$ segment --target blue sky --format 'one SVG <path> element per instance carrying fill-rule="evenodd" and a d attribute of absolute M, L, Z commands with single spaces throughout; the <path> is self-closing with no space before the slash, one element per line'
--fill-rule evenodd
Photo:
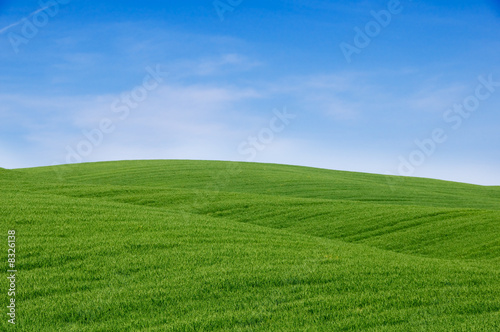
<path fill-rule="evenodd" d="M 375 173 L 427 177 L 487 185 L 500 185 L 500 34 L 500 2 L 491 0 L 465 1 L 337 1 L 307 0 L 283 1 L 125 1 L 87 2 L 74 0 L 12 1 L 0 1 L 0 167 L 15 168 L 79 162 L 133 159 L 213 159 L 281 163 Z"/>

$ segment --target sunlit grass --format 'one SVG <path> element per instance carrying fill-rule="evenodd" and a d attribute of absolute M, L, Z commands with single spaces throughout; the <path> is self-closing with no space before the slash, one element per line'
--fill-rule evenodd
<path fill-rule="evenodd" d="M 8 229 L 16 229 L 18 253 L 17 331 L 195 331 L 218 330 L 253 331 L 339 330 L 396 331 L 492 331 L 500 329 L 499 255 L 500 189 L 424 179 L 388 179 L 383 176 L 277 165 L 190 161 L 139 161 L 88 164 L 19 170 L 0 170 L 0 225 L 6 239 Z M 2 330 L 12 328 L 3 313 Z M 0 297 L 3 304 L 8 302 L 5 290 Z M 7 289 L 7 281 L 3 278 L 2 289 Z"/>

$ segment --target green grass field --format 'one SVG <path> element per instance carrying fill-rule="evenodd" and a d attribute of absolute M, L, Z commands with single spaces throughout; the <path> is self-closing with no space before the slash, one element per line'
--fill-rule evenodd
<path fill-rule="evenodd" d="M 124 161 L 9 170 L 0 169 L 0 220 L 5 272 L 7 268 L 8 229 L 16 230 L 16 326 L 8 323 L 8 278 L 2 277 L 0 299 L 3 309 L 0 329 L 23 331 L 500 331 L 500 187 L 488 187 L 419 178 L 405 178 L 282 165 L 204 161 Z"/>

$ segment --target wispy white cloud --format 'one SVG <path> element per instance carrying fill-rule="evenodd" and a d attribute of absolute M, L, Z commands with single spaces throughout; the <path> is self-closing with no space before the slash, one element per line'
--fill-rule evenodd
<path fill-rule="evenodd" d="M 100 121 L 105 118 L 111 119 L 116 127 L 114 132 L 106 136 L 102 144 L 96 147 L 86 161 L 94 161 L 102 155 L 102 151 L 109 151 L 110 147 L 117 151 L 123 151 L 122 158 L 131 158 L 128 149 L 134 156 L 136 151 L 143 149 L 149 151 L 171 151 L 170 155 L 184 156 L 191 151 L 202 151 L 204 156 L 208 155 L 219 147 L 226 146 L 226 150 L 235 149 L 243 134 L 242 127 L 248 125 L 244 114 L 239 106 L 243 101 L 261 98 L 255 89 L 206 85 L 164 85 L 151 93 L 148 98 L 130 111 L 130 115 L 125 120 L 120 120 L 112 108 L 113 102 L 122 98 L 122 94 L 55 98 L 28 96 L 0 96 L 0 101 L 10 100 L 11 110 L 31 109 L 37 111 L 18 115 L 22 118 L 14 119 L 19 138 L 36 152 L 36 156 L 32 154 L 33 160 L 45 160 L 46 165 L 57 161 L 64 164 L 67 146 L 74 146 L 80 141 L 86 139 L 82 131 L 90 131 L 98 127 Z M 163 154 L 158 155 L 152 154 L 153 158 L 169 157 Z M 192 158 L 199 158 L 196 153 Z"/>
<path fill-rule="evenodd" d="M 415 110 L 423 112 L 437 112 L 441 114 L 455 102 L 457 102 L 467 92 L 467 86 L 461 83 L 456 83 L 440 84 L 436 82 L 431 82 L 431 80 L 427 80 L 420 89 L 407 98 L 407 102 L 408 106 Z"/>
<path fill-rule="evenodd" d="M 9 30 L 10 29 L 21 24 L 22 23 L 27 19 L 38 13 L 47 9 L 51 7 L 52 6 L 48 6 L 41 8 L 27 15 L 27 16 L 20 20 L 5 27 L 0 29 L 0 34 L 2 34 Z"/>
<path fill-rule="evenodd" d="M 241 156 L 237 151 L 238 145 L 250 135 L 255 134 L 262 124 L 268 122 L 273 107 L 288 106 L 296 112 L 302 112 L 295 124 L 259 153 L 255 161 L 272 162 L 376 173 L 390 173 L 397 165 L 397 156 L 406 151 L 391 148 L 372 150 L 374 142 L 359 144 L 345 140 L 341 142 L 319 141 L 307 136 L 314 128 L 300 127 L 310 119 L 327 119 L 340 127 L 346 122 L 364 122 L 371 112 L 376 114 L 375 122 L 359 128 L 364 130 L 379 126 L 387 131 L 384 121 L 394 115 L 384 113 L 387 108 L 427 110 L 430 104 L 437 110 L 447 106 L 450 98 L 460 94 L 464 88 L 461 84 L 450 82 L 445 84 L 436 79 L 431 86 L 421 82 L 417 93 L 399 94 L 392 93 L 378 84 L 375 73 L 343 72 L 280 79 L 274 82 L 225 85 L 217 82 L 197 84 L 169 80 L 148 95 L 147 99 L 131 110 L 128 118 L 122 121 L 110 110 L 113 102 L 122 98 L 122 93 L 68 97 L 40 97 L 24 95 L 0 95 L 1 113 L 6 121 L 17 110 L 32 110 L 23 114 L 17 114 L 24 119 L 16 122 L 26 133 L 22 134 L 23 140 L 30 145 L 30 161 L 4 147 L 6 162 L 2 165 L 33 166 L 34 159 L 38 164 L 65 163 L 67 146 L 74 146 L 84 138 L 82 131 L 95 129 L 102 118 L 112 118 L 117 129 L 105 138 L 84 161 L 132 159 L 204 159 L 245 160 L 247 156 Z M 433 166 L 438 170 L 445 167 L 430 161 L 415 176 L 433 176 Z M 221 66 L 238 64 L 241 59 L 229 57 L 218 62 Z M 267 106 L 261 114 L 251 107 L 255 101 Z M 469 177 L 470 182 L 486 183 L 486 177 Z M 445 177 L 445 171 L 440 172 L 440 177 L 450 179 L 458 179 L 458 173 Z M 405 134 L 393 139 L 403 145 Z M 410 134 L 407 144 L 412 145 L 415 136 Z M 286 105 L 281 104 L 284 95 L 288 101 Z M 441 120 L 438 112 L 436 119 Z"/>
<path fill-rule="evenodd" d="M 253 61 L 239 54 L 225 54 L 216 59 L 207 59 L 202 61 L 194 67 L 194 73 L 200 75 L 209 75 L 218 73 L 222 70 L 226 70 L 230 68 L 234 70 L 243 71 L 249 70 L 255 67 L 260 65 L 260 63 L 256 61 Z"/>
<path fill-rule="evenodd" d="M 262 62 L 249 58 L 241 54 L 235 53 L 226 53 L 215 57 L 211 57 L 193 60 L 185 60 L 173 63 L 170 67 L 174 67 L 174 72 L 180 76 L 184 77 L 191 76 L 210 76 L 225 75 L 233 73 L 238 73 L 248 71 L 263 65 Z"/>

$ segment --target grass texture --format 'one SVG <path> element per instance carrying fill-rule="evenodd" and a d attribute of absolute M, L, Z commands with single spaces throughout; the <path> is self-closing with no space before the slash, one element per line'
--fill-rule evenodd
<path fill-rule="evenodd" d="M 16 230 L 16 326 L 7 322 L 8 278 L 2 277 L 0 299 L 3 309 L 0 330 L 37 331 L 500 331 L 500 187 L 489 187 L 418 178 L 407 178 L 281 165 L 206 161 L 157 160 L 92 163 L 12 170 L 0 169 L 0 223 L 4 241 L 4 266 L 7 271 L 7 231 Z"/>

